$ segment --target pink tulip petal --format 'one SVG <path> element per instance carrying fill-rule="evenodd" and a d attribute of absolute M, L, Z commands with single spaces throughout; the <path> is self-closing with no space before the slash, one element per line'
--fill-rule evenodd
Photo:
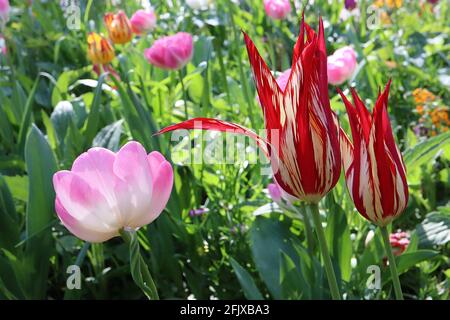
<path fill-rule="evenodd" d="M 157 176 L 154 177 L 153 184 L 153 190 L 151 200 L 151 209 L 140 216 L 129 225 L 132 227 L 137 227 L 148 224 L 155 220 L 161 213 L 166 206 L 171 194 L 174 179 L 172 166 L 169 162 L 164 160 L 158 167 L 153 167 L 151 171 L 157 172 Z M 162 159 L 156 153 L 153 153 L 148 156 L 148 160 L 151 166 L 152 166 Z"/>
<path fill-rule="evenodd" d="M 124 217 L 124 226 L 130 226 L 131 221 L 137 216 L 141 216 L 143 212 L 150 212 L 152 189 L 152 179 L 150 167 L 147 158 L 146 152 L 142 145 L 136 142 L 129 142 L 117 153 L 114 165 L 114 173 L 126 183 L 116 185 L 115 190 L 121 212 Z"/>
<path fill-rule="evenodd" d="M 60 171 L 55 174 L 53 178 L 53 182 L 56 193 L 60 203 L 73 218 L 77 220 L 87 228 L 103 233 L 112 232 L 117 229 L 117 219 L 114 213 L 109 206 L 104 196 L 97 190 L 90 187 L 88 183 L 75 173 L 68 171 Z"/>
<path fill-rule="evenodd" d="M 108 232 L 102 232 L 98 230 L 93 229 L 83 225 L 82 221 L 76 219 L 70 215 L 61 203 L 58 196 L 55 201 L 55 209 L 59 218 L 65 227 L 73 234 L 77 237 L 85 241 L 96 243 L 98 243 L 106 241 L 113 237 L 118 235 L 116 231 Z"/>

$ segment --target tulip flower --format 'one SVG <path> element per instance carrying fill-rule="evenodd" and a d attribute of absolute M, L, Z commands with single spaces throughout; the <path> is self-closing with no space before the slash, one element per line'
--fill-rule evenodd
<path fill-rule="evenodd" d="M 192 35 L 184 32 L 180 32 L 174 35 L 163 37 L 155 41 L 153 45 L 150 48 L 146 49 L 144 55 L 149 62 L 157 67 L 168 70 L 178 70 L 182 68 L 191 60 L 193 53 L 193 42 Z"/>
<path fill-rule="evenodd" d="M 9 15 L 10 9 L 9 0 L 0 0 L 0 27 L 5 24 L 9 19 Z"/>
<path fill-rule="evenodd" d="M 340 135 L 342 160 L 348 189 L 356 208 L 364 218 L 381 227 L 382 232 L 389 261 L 396 295 L 398 299 L 402 299 L 402 293 L 389 240 L 389 236 L 386 226 L 401 214 L 407 206 L 408 198 L 408 187 L 406 177 L 406 169 L 400 152 L 395 142 L 387 111 L 389 90 L 391 82 L 389 82 L 383 92 L 379 94 L 372 115 L 366 108 L 356 91 L 352 88 L 353 106 L 340 90 L 339 91 L 347 110 L 353 139 L 353 145 L 344 133 Z"/>
<path fill-rule="evenodd" d="M 103 148 L 93 148 L 78 157 L 75 161 L 70 171 L 59 171 L 54 176 L 53 182 L 56 193 L 56 211 L 62 223 L 72 233 L 80 239 L 91 242 L 103 242 L 119 235 L 120 231 L 124 229 L 131 229 L 135 230 L 150 223 L 156 219 L 165 207 L 171 193 L 173 182 L 173 171 L 171 166 L 159 152 L 153 152 L 148 155 L 140 144 L 136 142 L 129 142 L 116 153 Z"/>
<path fill-rule="evenodd" d="M 357 66 L 356 53 L 353 48 L 347 46 L 336 50 L 334 54 L 328 57 L 327 66 L 328 80 L 330 84 L 335 85 L 339 85 L 350 79 L 355 71 Z"/>
<path fill-rule="evenodd" d="M 389 238 L 391 246 L 393 250 L 394 255 L 397 256 L 401 255 L 407 248 L 410 243 L 409 237 L 409 233 L 399 231 L 399 232 L 394 233 L 390 234 Z"/>
<path fill-rule="evenodd" d="M 264 7 L 267 15 L 273 19 L 278 20 L 280 20 L 286 18 L 287 16 L 291 11 L 291 7 L 290 0 L 264 0 Z"/>
<path fill-rule="evenodd" d="M 109 40 L 98 34 L 93 32 L 88 35 L 88 56 L 94 65 L 105 65 L 109 63 L 114 59 L 115 55 L 114 50 Z"/>
<path fill-rule="evenodd" d="M 129 42 L 132 40 L 133 36 L 131 24 L 124 11 L 120 10 L 117 14 L 108 13 L 104 16 L 104 20 L 109 36 L 110 40 L 115 44 L 124 44 Z"/>
<path fill-rule="evenodd" d="M 155 14 L 153 10 L 146 10 L 140 9 L 134 13 L 130 20 L 132 31 L 137 34 L 141 34 L 146 33 L 153 30 L 155 28 L 157 19 Z"/>
<path fill-rule="evenodd" d="M 307 203 L 314 217 L 324 256 L 333 298 L 339 299 L 339 292 L 320 220 L 317 204 L 336 184 L 340 176 L 341 166 L 337 119 L 331 109 L 328 93 L 326 51 L 323 24 L 321 19 L 317 35 L 302 18 L 300 34 L 294 48 L 292 68 L 285 89 L 280 87 L 250 38 L 244 32 L 244 36 L 261 106 L 263 111 L 267 133 L 267 139 L 260 137 L 250 130 L 236 124 L 215 119 L 197 118 L 167 127 L 159 133 L 163 133 L 178 129 L 198 129 L 240 133 L 254 139 L 271 161 L 274 177 L 279 186 L 290 195 Z M 200 129 L 196 124 L 201 124 Z"/>

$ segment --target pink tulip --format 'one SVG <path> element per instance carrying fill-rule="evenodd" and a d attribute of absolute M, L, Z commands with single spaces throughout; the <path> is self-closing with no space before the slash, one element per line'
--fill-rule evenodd
<path fill-rule="evenodd" d="M 9 14 L 10 10 L 9 0 L 0 0 L 0 25 L 7 22 L 9 18 Z"/>
<path fill-rule="evenodd" d="M 191 60 L 193 53 L 193 40 L 191 34 L 183 32 L 180 32 L 174 35 L 161 38 L 155 41 L 151 48 L 145 49 L 144 55 L 150 63 L 160 68 L 170 70 L 177 70 L 183 67 Z"/>
<path fill-rule="evenodd" d="M 173 185 L 173 170 L 171 166 L 159 152 L 153 152 L 148 155 L 142 145 L 136 142 L 129 142 L 116 153 L 103 148 L 93 148 L 78 157 L 73 164 L 71 171 L 59 171 L 54 175 L 53 182 L 56 193 L 56 211 L 61 221 L 67 229 L 80 239 L 91 242 L 102 242 L 119 235 L 120 230 L 137 229 L 150 223 L 158 217 L 167 204 Z"/>
<path fill-rule="evenodd" d="M 283 19 L 287 17 L 287 16 L 291 11 L 291 7 L 290 0 L 264 0 L 264 7 L 266 12 L 268 16 L 274 19 Z"/>
<path fill-rule="evenodd" d="M 339 85 L 343 83 L 347 80 L 351 78 L 357 66 L 356 53 L 353 48 L 347 46 L 336 50 L 334 54 L 328 57 L 327 64 L 328 82 L 333 85 Z"/>
<path fill-rule="evenodd" d="M 141 9 L 141 10 L 136 11 L 133 15 L 130 20 L 132 28 L 132 31 L 137 34 L 147 33 L 147 32 L 151 31 L 155 28 L 157 19 L 155 14 L 153 10 L 145 10 Z"/>

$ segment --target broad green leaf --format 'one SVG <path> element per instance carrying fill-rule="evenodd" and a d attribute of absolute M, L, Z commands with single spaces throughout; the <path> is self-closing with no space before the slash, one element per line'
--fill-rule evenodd
<path fill-rule="evenodd" d="M 296 252 L 291 243 L 291 234 L 288 228 L 279 221 L 259 216 L 254 221 L 250 231 L 250 237 L 251 249 L 256 267 L 266 285 L 274 298 L 277 299 L 282 299 L 282 289 L 280 285 L 280 263 L 279 252 L 282 251 L 288 255 L 294 261 L 298 260 Z"/>
<path fill-rule="evenodd" d="M 404 160 L 408 171 L 413 170 L 421 165 L 426 163 L 431 160 L 438 151 L 443 148 L 449 148 L 450 144 L 450 132 L 446 132 L 448 133 L 443 133 L 437 136 L 433 137 L 421 142 L 410 148 L 404 152 Z"/>
<path fill-rule="evenodd" d="M 93 147 L 103 147 L 113 151 L 118 151 L 120 144 L 120 140 L 123 129 L 123 119 L 113 123 L 103 128 L 96 136 L 93 141 Z"/>
<path fill-rule="evenodd" d="M 252 277 L 237 261 L 230 257 L 230 262 L 241 286 L 243 290 L 245 297 L 250 300 L 264 300 Z"/>
<path fill-rule="evenodd" d="M 96 89 L 95 88 L 94 99 L 90 109 L 85 133 L 86 143 L 89 147 L 91 145 L 94 138 L 97 132 L 100 120 L 100 110 L 102 91 L 102 85 L 107 74 L 102 74 L 99 78 Z"/>
<path fill-rule="evenodd" d="M 5 248 L 10 251 L 14 251 L 14 247 L 19 241 L 19 223 L 18 218 L 15 207 L 13 198 L 9 189 L 3 177 L 0 174 L 0 247 Z"/>
<path fill-rule="evenodd" d="M 32 110 L 34 99 L 39 82 L 39 77 L 41 76 L 38 76 L 28 96 L 26 103 L 24 112 L 22 117 L 21 122 L 18 138 L 18 142 L 19 150 L 23 150 L 22 149 L 25 143 L 26 137 L 26 133 L 28 132 L 31 122 L 32 114 Z"/>
<path fill-rule="evenodd" d="M 279 252 L 280 268 L 280 278 L 279 280 L 281 288 L 282 295 L 282 299 L 296 300 L 304 298 L 304 290 L 307 286 L 304 280 L 300 271 L 290 257 L 282 251 Z"/>
<path fill-rule="evenodd" d="M 52 183 L 52 178 L 57 169 L 55 158 L 47 141 L 43 135 L 37 127 L 33 125 L 27 137 L 25 148 L 25 158 L 29 182 L 29 196 L 26 215 L 26 236 L 29 237 L 33 236 L 33 240 L 26 243 L 26 254 L 33 267 L 31 274 L 32 283 L 28 283 L 29 293 L 32 298 L 45 298 L 49 260 L 51 254 L 53 250 L 52 238 L 50 225 L 55 219 L 54 203 L 55 201 L 55 194 Z"/>
<path fill-rule="evenodd" d="M 444 245 L 450 241 L 450 217 L 441 213 L 437 212 L 432 212 L 427 215 L 424 221 L 416 226 L 416 233 L 419 239 L 420 246 L 431 247 L 437 245 Z"/>

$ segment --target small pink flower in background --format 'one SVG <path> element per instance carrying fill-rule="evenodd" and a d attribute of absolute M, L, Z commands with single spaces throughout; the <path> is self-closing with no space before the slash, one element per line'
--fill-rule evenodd
<path fill-rule="evenodd" d="M 357 66 L 356 53 L 352 47 L 346 46 L 335 51 L 335 53 L 328 57 L 327 64 L 328 82 L 333 85 L 339 85 L 350 79 L 355 71 Z"/>
<path fill-rule="evenodd" d="M 169 162 L 158 152 L 153 152 L 148 155 L 142 145 L 136 142 L 129 142 L 116 153 L 103 148 L 93 148 L 81 155 L 74 161 L 71 171 L 58 171 L 53 178 L 53 182 L 56 193 L 56 211 L 63 225 L 72 233 L 80 239 L 91 242 L 103 242 L 118 235 L 121 229 L 137 229 L 150 223 L 158 217 L 165 207 L 169 199 L 173 184 L 173 170 Z"/>
<path fill-rule="evenodd" d="M 264 7 L 267 14 L 270 17 L 277 20 L 286 18 L 287 16 L 291 11 L 291 7 L 290 0 L 264 0 Z"/>
<path fill-rule="evenodd" d="M 130 21 L 132 27 L 132 31 L 137 34 L 141 34 L 146 33 L 151 31 L 156 27 L 156 23 L 157 19 L 155 14 L 153 10 L 145 10 L 141 9 L 137 11 L 136 11 L 131 18 Z"/>
<path fill-rule="evenodd" d="M 409 238 L 409 234 L 405 232 L 398 232 L 390 234 L 390 242 L 392 249 L 394 255 L 398 256 L 402 254 L 407 248 L 410 242 Z"/>
<path fill-rule="evenodd" d="M 191 34 L 184 32 L 180 32 L 174 35 L 161 38 L 155 41 L 151 47 L 145 50 L 144 55 L 149 62 L 157 67 L 168 70 L 177 70 L 182 68 L 191 60 L 193 53 L 193 39 Z"/>
<path fill-rule="evenodd" d="M 9 15 L 10 9 L 9 0 L 0 0 L 0 27 L 3 23 L 4 25 L 9 19 Z"/>
<path fill-rule="evenodd" d="M 5 55 L 7 54 L 7 51 L 6 42 L 3 36 L 1 34 L 0 36 L 0 54 Z"/>
<path fill-rule="evenodd" d="M 282 198 L 281 190 L 278 184 L 274 183 L 270 183 L 267 188 L 269 193 L 269 194 L 274 202 L 277 203 L 281 202 Z"/>

